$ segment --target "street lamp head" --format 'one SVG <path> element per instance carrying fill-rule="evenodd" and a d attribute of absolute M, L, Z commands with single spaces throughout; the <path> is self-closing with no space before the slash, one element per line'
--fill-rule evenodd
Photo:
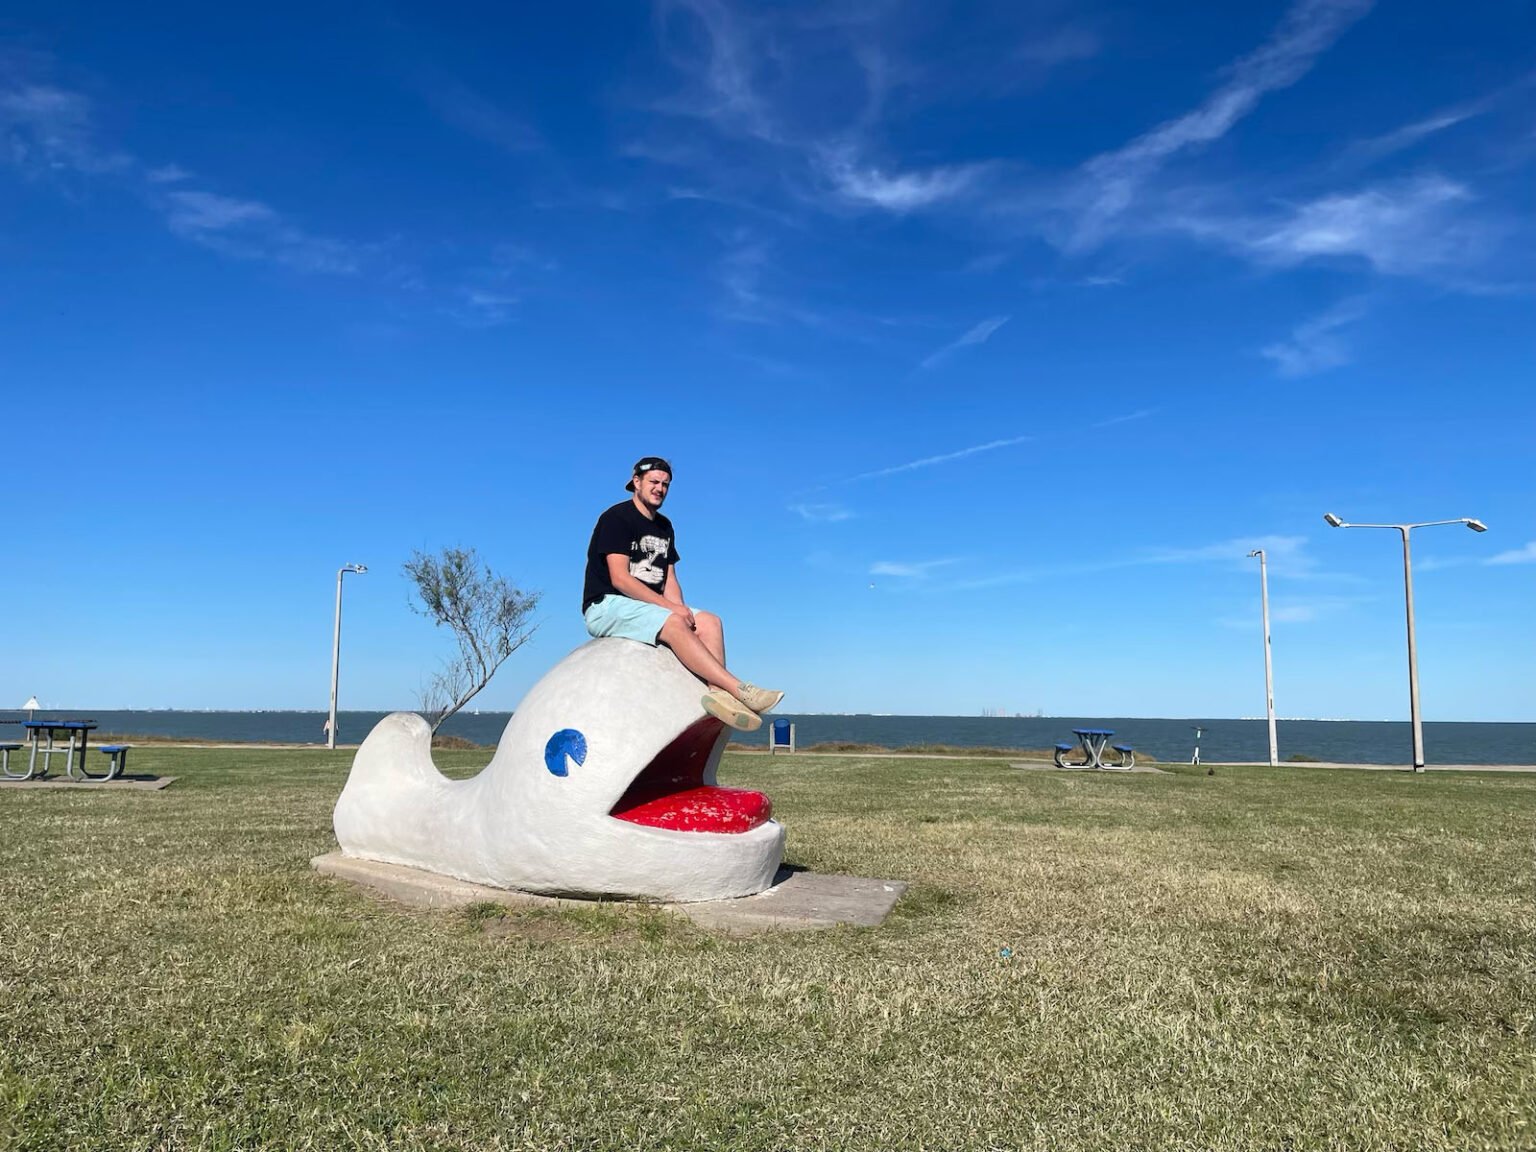
<path fill-rule="evenodd" d="M 340 570 L 341 572 L 362 573 L 366 573 L 368 570 L 366 565 L 358 564 L 350 564 L 343 566 Z"/>
<path fill-rule="evenodd" d="M 1331 526 L 1337 528 L 1345 526 L 1343 521 L 1337 515 L 1330 513 L 1325 513 L 1323 519 Z"/>
<path fill-rule="evenodd" d="M 1480 520 L 1468 518 L 1464 521 L 1471 530 L 1481 533 L 1487 531 L 1487 527 Z"/>
<path fill-rule="evenodd" d="M 1255 557 L 1264 557 L 1264 549 L 1257 549 L 1250 552 L 1246 555 L 1250 558 Z"/>

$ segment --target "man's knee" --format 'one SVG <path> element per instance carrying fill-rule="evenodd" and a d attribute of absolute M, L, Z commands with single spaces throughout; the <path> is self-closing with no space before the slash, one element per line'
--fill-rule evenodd
<path fill-rule="evenodd" d="M 695 611 L 694 615 L 697 630 L 701 633 L 720 634 L 723 630 L 723 624 L 719 617 L 711 612 L 703 611 Z"/>

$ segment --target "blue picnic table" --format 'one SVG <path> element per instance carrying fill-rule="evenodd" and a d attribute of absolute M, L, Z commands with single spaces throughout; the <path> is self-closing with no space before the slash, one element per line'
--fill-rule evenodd
<path fill-rule="evenodd" d="M 93 720 L 74 720 L 44 719 L 21 721 L 27 731 L 31 748 L 26 773 L 16 772 L 10 769 L 7 756 L 0 768 L 6 778 L 21 780 L 48 777 L 53 756 L 62 755 L 66 756 L 66 775 L 70 780 L 85 781 L 111 780 L 121 773 L 124 758 L 120 752 L 113 751 L 107 773 L 91 774 L 86 765 L 89 733 L 98 726 Z"/>
<path fill-rule="evenodd" d="M 1055 746 L 1054 761 L 1057 766 L 1063 768 L 1091 768 L 1099 770 L 1130 770 L 1134 765 L 1134 751 L 1130 746 L 1122 745 L 1113 746 L 1118 756 L 1118 763 L 1111 764 L 1105 763 L 1105 754 L 1115 730 L 1085 728 L 1072 730 L 1077 739 L 1076 744 L 1059 743 Z M 1074 763 L 1067 760 L 1068 755 L 1075 755 L 1080 758 Z"/>

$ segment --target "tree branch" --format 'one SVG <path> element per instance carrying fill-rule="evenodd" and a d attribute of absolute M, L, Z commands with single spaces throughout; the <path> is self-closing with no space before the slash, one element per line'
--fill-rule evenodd
<path fill-rule="evenodd" d="M 421 604 L 412 604 L 413 610 L 450 629 L 457 643 L 458 654 L 418 692 L 418 703 L 433 732 L 486 686 L 502 664 L 531 636 L 538 626 L 529 622 L 541 594 L 525 593 L 481 563 L 473 549 L 444 549 L 439 557 L 415 551 L 402 569 L 414 584 Z"/>

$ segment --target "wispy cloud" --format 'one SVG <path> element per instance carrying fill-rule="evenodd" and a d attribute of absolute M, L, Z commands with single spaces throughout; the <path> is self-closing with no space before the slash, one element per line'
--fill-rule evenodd
<path fill-rule="evenodd" d="M 1369 163 L 1412 147 L 1424 140 L 1472 119 L 1483 110 L 1475 106 L 1466 106 L 1461 108 L 1440 112 L 1382 135 L 1357 142 L 1351 149 L 1352 156 Z"/>
<path fill-rule="evenodd" d="M 657 21 L 662 51 L 683 79 L 681 90 L 652 104 L 651 111 L 704 121 L 721 136 L 745 147 L 743 154 L 775 169 L 775 185 L 800 202 L 828 211 L 877 211 L 902 215 L 951 203 L 975 192 L 990 164 L 962 162 L 914 167 L 882 155 L 874 143 L 887 94 L 900 71 L 879 42 L 880 5 L 854 5 L 818 11 L 814 16 L 716 0 L 659 0 Z M 683 188 L 687 197 L 732 202 L 739 198 L 717 189 L 731 167 L 718 150 L 651 135 L 625 149 L 629 156 L 693 171 L 696 181 Z M 1089 51 L 1082 42 L 1037 45 L 1040 53 Z M 840 96 L 832 105 L 808 96 L 835 82 Z"/>
<path fill-rule="evenodd" d="M 505 241 L 492 246 L 489 261 L 490 274 L 500 277 L 506 277 L 518 273 L 524 273 L 530 270 L 543 273 L 554 272 L 560 268 L 560 262 L 544 252 L 536 250 L 524 244 Z"/>
<path fill-rule="evenodd" d="M 828 523 L 844 521 L 853 518 L 853 513 L 842 505 L 831 503 L 797 503 L 789 506 L 789 510 L 795 513 L 808 522 L 817 523 Z"/>
<path fill-rule="evenodd" d="M 1219 565 L 1236 570 L 1254 566 L 1256 562 L 1248 557 L 1249 552 L 1261 549 L 1265 551 L 1271 574 L 1296 579 L 1311 579 L 1319 576 L 1315 562 L 1306 550 L 1307 538 L 1298 536 L 1269 536 L 1240 537 L 1192 547 L 1149 548 L 1119 557 L 1059 563 L 1039 564 L 967 579 L 952 585 L 956 591 L 971 591 L 1153 565 L 1190 564 Z"/>
<path fill-rule="evenodd" d="M 84 94 L 26 78 L 0 77 L 0 133 L 11 145 L 1 158 L 32 176 L 72 176 L 110 179 L 133 191 L 158 212 L 168 230 L 180 238 L 231 257 L 272 262 L 306 272 L 339 274 L 356 272 L 363 249 L 357 245 L 307 232 L 261 201 L 221 194 L 192 185 L 192 173 L 176 164 L 149 164 L 100 140 L 92 102 Z"/>
<path fill-rule="evenodd" d="M 763 319 L 767 304 L 760 285 L 768 255 L 767 244 L 740 232 L 726 248 L 719 261 L 717 272 L 719 283 L 725 290 L 731 303 L 730 314 L 736 318 L 758 321 Z"/>
<path fill-rule="evenodd" d="M 1343 301 L 1322 313 L 1298 325 L 1288 339 L 1266 346 L 1260 354 L 1274 363 L 1280 375 L 1290 377 L 1313 375 L 1351 362 L 1351 353 L 1343 338 L 1341 330 L 1354 323 L 1364 315 L 1364 302 L 1356 298 Z"/>
<path fill-rule="evenodd" d="M 922 458 L 898 465 L 859 474 L 850 479 L 857 481 L 876 478 L 934 466 L 1030 441 L 1033 437 L 1027 435 L 993 441 L 948 453 Z"/>
<path fill-rule="evenodd" d="M 747 195 L 728 192 L 718 188 L 701 184 L 697 186 L 672 185 L 665 188 L 662 193 L 663 199 L 673 202 L 696 202 L 720 205 L 788 227 L 797 227 L 798 223 L 792 214 L 752 200 Z"/>
<path fill-rule="evenodd" d="M 1471 228 L 1453 217 L 1451 209 L 1473 198 L 1465 185 L 1437 176 L 1425 176 L 1406 181 L 1378 185 L 1350 194 L 1334 194 L 1300 205 L 1288 217 L 1271 226 L 1261 226 L 1245 239 L 1254 254 L 1287 265 L 1317 258 L 1353 257 L 1365 260 L 1380 271 L 1395 274 L 1413 274 L 1465 260 L 1480 239 Z"/>
<path fill-rule="evenodd" d="M 1093 574 L 1140 566 L 1150 563 L 1146 558 L 1119 557 L 1087 560 L 1038 563 L 956 581 L 950 587 L 955 591 L 975 591 Z"/>
<path fill-rule="evenodd" d="M 1483 562 L 1490 565 L 1528 564 L 1536 564 L 1536 541 L 1532 541 L 1520 548 L 1500 553 Z"/>
<path fill-rule="evenodd" d="M 1148 549 L 1128 559 L 1131 564 L 1219 563 L 1235 567 L 1250 567 L 1257 562 L 1247 557 L 1250 552 L 1263 550 L 1271 573 L 1294 578 L 1308 577 L 1316 573 L 1316 562 L 1307 550 L 1308 538 L 1303 536 L 1266 535 L 1250 537 L 1239 537 L 1191 547 L 1165 547 Z"/>
<path fill-rule="evenodd" d="M 445 310 L 452 319 L 468 328 L 490 328 L 502 326 L 515 319 L 519 297 L 513 294 L 471 287 L 460 290 L 458 302 Z"/>
<path fill-rule="evenodd" d="M 822 316 L 802 308 L 764 283 L 771 282 L 775 271 L 773 245 L 754 230 L 743 228 L 735 231 L 727 239 L 715 268 L 715 279 L 725 293 L 718 310 L 726 319 L 753 324 L 793 323 L 815 328 L 824 327 L 825 322 Z"/>
<path fill-rule="evenodd" d="M 1101 49 L 1100 36 L 1086 27 L 1069 26 L 1045 32 L 1024 42 L 1014 53 L 1014 59 L 1033 65 L 1049 67 L 1068 62 L 1090 59 L 1097 55 Z"/>
<path fill-rule="evenodd" d="M 1148 409 L 1143 409 L 1123 415 L 1113 417 L 1097 422 L 1091 426 L 1096 429 L 1100 429 L 1148 418 L 1154 414 L 1156 410 Z"/>
<path fill-rule="evenodd" d="M 1382 182 L 1349 192 L 1335 193 L 1261 213 L 1188 204 L 1157 219 L 1158 226 L 1232 249 L 1266 267 L 1290 267 L 1316 261 L 1357 262 L 1385 275 L 1422 278 L 1448 287 L 1479 291 L 1492 290 L 1474 277 L 1499 251 L 1497 240 L 1511 236 L 1510 225 L 1490 213 L 1476 214 L 1477 198 L 1465 184 L 1436 175 L 1422 175 L 1410 179 Z"/>
<path fill-rule="evenodd" d="M 1354 610 L 1369 599 L 1358 596 L 1316 596 L 1299 599 L 1280 596 L 1272 600 L 1270 610 L 1271 624 L 1310 624 Z M 1240 614 L 1234 611 L 1231 615 L 1222 616 L 1216 621 L 1220 626 L 1237 631 L 1260 631 L 1262 621 L 1258 613 Z"/>
<path fill-rule="evenodd" d="M 433 290 L 421 280 L 385 264 L 390 243 L 354 241 L 321 234 L 264 200 L 213 189 L 213 182 L 178 162 L 149 162 L 103 141 L 94 104 L 85 94 L 37 79 L 51 67 L 47 61 L 17 59 L 0 53 L 0 161 L 36 179 L 108 181 L 139 199 L 173 236 L 228 258 L 276 265 L 307 274 L 350 276 L 369 271 L 409 291 L 424 293 Z M 434 311 L 468 327 L 483 328 L 509 323 L 520 295 L 511 280 L 554 271 L 557 263 L 523 245 L 499 244 L 472 267 L 445 274 L 444 279 L 459 281 L 437 288 Z M 512 149 L 536 145 L 538 140 L 463 87 L 441 80 L 431 83 L 427 96 L 444 116 L 459 127 Z"/>
<path fill-rule="evenodd" d="M 926 370 L 936 366 L 961 349 L 986 343 L 990 338 L 995 333 L 1011 319 L 1007 314 L 983 320 L 976 324 L 957 339 L 934 352 L 924 359 L 919 366 L 919 370 Z"/>
<path fill-rule="evenodd" d="M 462 271 L 460 283 L 440 291 L 443 302 L 438 310 L 459 325 L 471 329 L 489 329 L 512 323 L 517 319 L 519 306 L 532 285 L 537 285 L 559 270 L 559 262 L 542 251 L 519 242 L 503 241 L 491 245 L 481 262 Z"/>
<path fill-rule="evenodd" d="M 1427 140 L 1488 113 L 1507 99 L 1530 88 L 1536 81 L 1536 73 L 1529 73 L 1481 98 L 1446 107 L 1380 135 L 1356 141 L 1347 151 L 1345 161 L 1361 165 L 1369 164 L 1414 147 Z"/>
<path fill-rule="evenodd" d="M 163 185 L 185 182 L 193 178 L 193 173 L 175 164 L 167 164 L 147 170 L 144 174 L 146 180 L 152 184 Z"/>
<path fill-rule="evenodd" d="M 743 16 L 719 0 L 664 0 L 658 6 L 658 21 L 663 51 L 694 86 L 658 104 L 659 110 L 672 114 L 692 116 L 712 123 L 722 131 L 772 141 L 780 138 L 768 102 L 758 93 L 756 75 L 761 63 L 753 32 L 745 26 Z"/>
<path fill-rule="evenodd" d="M 263 203 L 192 189 L 179 189 L 166 194 L 161 205 L 167 227 L 173 234 L 222 254 L 241 259 L 268 261 L 310 273 L 351 274 L 358 272 L 361 252 L 358 246 L 305 232 Z"/>
<path fill-rule="evenodd" d="M 508 152 L 526 152 L 541 147 L 540 135 L 519 117 L 508 112 L 489 99 L 456 80 L 438 75 L 432 75 L 423 80 L 419 87 L 424 99 L 446 124 L 470 136 Z"/>
<path fill-rule="evenodd" d="M 131 156 L 100 143 L 94 130 L 92 103 L 84 94 L 66 90 L 50 84 L 0 78 L 0 137 L 4 137 L 6 148 L 3 158 L 20 170 L 31 175 L 71 172 L 89 175 L 120 172 L 136 166 Z"/>
<path fill-rule="evenodd" d="M 845 146 L 823 155 L 821 167 L 838 197 L 855 205 L 875 207 L 902 214 L 954 199 L 971 189 L 984 169 L 982 165 L 941 166 L 923 171 L 888 172 L 862 162 Z"/>
<path fill-rule="evenodd" d="M 1086 208 L 1079 214 L 1069 246 L 1080 250 L 1098 245 L 1136 199 L 1141 188 L 1175 155 L 1217 141 L 1254 109 L 1265 95 L 1300 81 L 1320 55 L 1371 8 L 1371 0 L 1301 0 L 1291 8 L 1269 40 L 1257 50 L 1228 67 L 1226 80 L 1198 108 L 1164 123 L 1117 150 L 1095 157 L 1083 167 L 1083 188 L 1076 194 L 1085 198 Z"/>
<path fill-rule="evenodd" d="M 1015 259 L 1015 254 L 1005 249 L 992 249 L 973 256 L 963 264 L 962 270 L 967 273 L 993 273 Z"/>
<path fill-rule="evenodd" d="M 1421 556 L 1414 557 L 1413 568 L 1416 573 L 1422 574 L 1470 566 L 1479 562 L 1475 558 L 1464 556 L 1430 555 Z"/>
<path fill-rule="evenodd" d="M 921 561 L 880 561 L 873 564 L 869 571 L 869 575 L 887 576 L 915 580 L 923 580 L 929 578 L 935 571 L 958 562 L 953 558 Z"/>
<path fill-rule="evenodd" d="M 200 240 L 212 234 L 223 234 L 253 225 L 270 226 L 277 218 L 277 214 L 264 204 L 194 190 L 173 192 L 168 195 L 167 225 L 179 234 Z"/>

